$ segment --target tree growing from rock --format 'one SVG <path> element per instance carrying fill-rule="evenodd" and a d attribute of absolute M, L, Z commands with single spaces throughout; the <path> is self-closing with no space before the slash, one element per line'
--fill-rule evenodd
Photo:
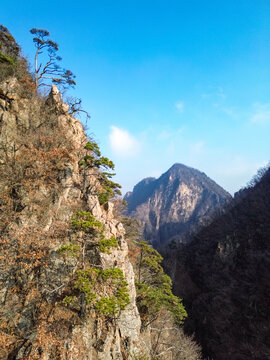
<path fill-rule="evenodd" d="M 36 88 L 37 89 L 41 86 L 47 86 L 51 83 L 65 87 L 63 88 L 76 85 L 75 76 L 72 72 L 61 67 L 59 63 L 62 59 L 58 54 L 59 48 L 58 44 L 50 39 L 49 38 L 50 34 L 48 30 L 34 28 L 30 30 L 30 33 L 34 35 L 33 41 L 35 45 L 36 49 L 35 58 L 34 79 Z M 40 55 L 44 53 L 45 50 L 48 57 L 44 65 L 40 60 Z"/>

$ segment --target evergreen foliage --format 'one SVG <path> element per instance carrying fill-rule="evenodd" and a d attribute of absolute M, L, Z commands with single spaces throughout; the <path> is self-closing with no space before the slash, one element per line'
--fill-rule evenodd
<path fill-rule="evenodd" d="M 128 288 L 122 270 L 118 268 L 103 269 L 91 268 L 77 271 L 72 291 L 74 294 L 66 296 L 62 301 L 63 305 L 68 306 L 76 307 L 80 306 L 81 296 L 83 294 L 89 310 L 94 309 L 99 314 L 105 316 L 116 315 L 121 310 L 125 309 L 129 302 Z"/>
<path fill-rule="evenodd" d="M 138 280 L 136 284 L 137 290 L 137 301 L 138 307 L 145 325 L 155 320 L 160 312 L 164 309 L 168 310 L 176 323 L 181 324 L 187 316 L 186 311 L 182 303 L 181 299 L 172 294 L 172 282 L 169 276 L 166 275 L 161 265 L 163 257 L 145 241 L 139 241 L 138 244 L 140 251 L 137 262 L 138 276 Z"/>
<path fill-rule="evenodd" d="M 110 250 L 112 248 L 118 248 L 118 242 L 116 238 L 112 236 L 110 239 L 102 238 L 99 241 L 99 246 L 100 252 L 109 254 L 111 253 Z"/>
<path fill-rule="evenodd" d="M 114 170 L 114 163 L 106 157 L 101 156 L 101 152 L 97 143 L 96 142 L 88 141 L 85 146 L 85 148 L 87 151 L 86 155 L 80 160 L 79 165 L 83 166 L 86 169 L 93 168 L 97 168 L 99 171 L 98 175 L 99 181 L 102 187 L 102 188 L 97 195 L 99 200 L 100 205 L 106 204 L 109 200 L 117 195 L 121 195 L 121 190 L 120 192 L 121 185 L 110 180 L 116 173 L 111 173 L 105 170 Z"/>
<path fill-rule="evenodd" d="M 16 60 L 15 59 L 4 54 L 0 53 L 0 63 L 6 63 L 10 65 L 15 65 Z"/>
<path fill-rule="evenodd" d="M 118 242 L 116 238 L 112 236 L 111 238 L 107 239 L 104 235 L 104 226 L 98 221 L 95 218 L 90 212 L 79 211 L 74 214 L 71 220 L 71 228 L 76 231 L 82 231 L 89 234 L 93 235 L 93 240 L 98 246 L 100 252 L 110 254 L 110 248 L 118 248 Z M 74 256 L 74 251 L 76 251 L 76 245 L 70 244 L 62 247 L 57 251 L 61 253 L 68 252 Z"/>
<path fill-rule="evenodd" d="M 78 264 L 80 269 L 76 271 L 75 276 L 72 281 L 70 287 L 69 292 L 62 301 L 62 304 L 71 308 L 78 308 L 83 318 L 87 309 L 92 309 L 101 315 L 105 316 L 116 315 L 119 311 L 124 309 L 129 302 L 128 288 L 122 271 L 116 267 L 109 269 L 101 269 L 87 265 L 87 261 L 85 257 L 86 243 L 96 246 L 100 253 L 110 254 L 110 248 L 118 248 L 118 240 L 113 236 L 107 240 L 104 235 L 104 227 L 90 212 L 82 211 L 75 212 L 71 220 L 71 229 L 75 231 L 81 231 L 85 234 L 81 240 L 76 240 L 82 244 L 78 245 L 71 243 L 60 247 L 57 251 L 60 254 L 78 258 Z"/>
<path fill-rule="evenodd" d="M 60 247 L 57 251 L 60 254 L 62 254 L 74 257 L 78 257 L 81 250 L 81 246 L 71 243 L 67 244 L 69 245 L 64 245 Z"/>
<path fill-rule="evenodd" d="M 71 227 L 75 230 L 80 230 L 86 232 L 96 232 L 103 231 L 104 228 L 101 222 L 97 221 L 93 215 L 89 212 L 81 211 L 77 211 L 79 212 L 74 213 L 73 217 L 71 220 Z"/>

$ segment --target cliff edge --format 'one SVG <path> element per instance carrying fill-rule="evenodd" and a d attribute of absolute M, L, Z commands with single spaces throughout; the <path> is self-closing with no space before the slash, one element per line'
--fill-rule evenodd
<path fill-rule="evenodd" d="M 63 103 L 59 92 L 54 85 L 48 98 L 39 97 L 33 92 L 22 92 L 22 84 L 14 78 L 10 78 L 0 84 L 0 224 L 1 244 L 0 261 L 1 265 L 0 285 L 1 320 L 0 337 L 0 359 L 130 359 L 141 352 L 140 328 L 141 322 L 135 300 L 134 272 L 128 257 L 128 250 L 123 226 L 114 216 L 112 203 L 100 204 L 98 194 L 102 186 L 99 180 L 99 170 L 95 167 L 85 167 L 79 163 L 87 152 L 87 138 L 80 121 L 69 114 L 69 107 Z"/>

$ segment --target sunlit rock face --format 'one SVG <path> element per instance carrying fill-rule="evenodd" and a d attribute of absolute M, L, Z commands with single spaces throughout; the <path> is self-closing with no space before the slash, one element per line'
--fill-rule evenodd
<path fill-rule="evenodd" d="M 141 321 L 137 308 L 133 268 L 128 256 L 128 247 L 123 226 L 114 215 L 112 202 L 102 207 L 99 202 L 96 189 L 101 186 L 97 179 L 97 169 L 83 170 L 78 161 L 84 156 L 87 138 L 80 121 L 68 113 L 68 105 L 64 103 L 58 90 L 54 85 L 47 99 L 33 94 L 25 94 L 22 90 L 22 86 L 14 77 L 0 84 L 0 204 L 0 243 L 1 247 L 0 262 L 0 359 L 28 360 L 33 359 L 61 359 L 92 360 L 133 359 L 134 354 L 147 353 L 150 343 L 142 344 L 140 329 Z M 108 238 L 116 237 L 119 245 L 109 253 L 95 252 L 90 239 L 85 240 L 85 266 L 106 269 L 116 267 L 122 271 L 127 283 L 129 303 L 115 318 L 109 319 L 100 316 L 92 310 L 87 311 L 83 319 L 78 311 L 64 306 L 62 302 L 78 268 L 77 257 L 62 255 L 57 250 L 71 241 L 82 241 L 83 231 L 72 235 L 70 224 L 73 213 L 79 210 L 90 212 L 104 226 L 104 236 Z"/>
<path fill-rule="evenodd" d="M 188 242 L 190 234 L 209 220 L 214 211 L 221 211 L 222 206 L 231 199 L 231 195 L 203 173 L 197 170 L 181 164 L 174 164 L 169 170 L 157 179 L 153 178 L 147 178 L 138 183 L 134 188 L 132 192 L 127 193 L 124 199 L 128 202 L 127 210 L 127 214 L 132 217 L 140 220 L 143 226 L 145 239 L 152 243 L 157 247 L 161 247 L 172 241 L 184 243 Z"/>

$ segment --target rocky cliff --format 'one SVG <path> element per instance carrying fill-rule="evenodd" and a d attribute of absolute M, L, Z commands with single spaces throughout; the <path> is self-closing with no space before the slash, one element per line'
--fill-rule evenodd
<path fill-rule="evenodd" d="M 101 155 L 97 144 L 87 137 L 79 120 L 70 114 L 69 106 L 62 101 L 62 96 L 54 85 L 48 97 L 39 96 L 28 77 L 27 82 L 10 77 L 0 84 L 0 305 L 0 360 L 7 360 L 56 360 L 60 359 L 75 360 L 135 360 L 159 358 L 169 360 L 200 360 L 200 349 L 192 339 L 184 334 L 181 324 L 186 313 L 181 303 L 171 292 L 171 282 L 157 262 L 154 268 L 152 262 L 142 262 L 137 241 L 131 241 L 131 234 L 127 239 L 124 227 L 115 214 L 113 202 L 108 200 L 118 186 L 108 178 L 108 172 L 101 169 L 113 168 L 113 163 Z M 140 271 L 140 296 L 136 298 L 135 276 L 132 264 L 136 267 L 137 280 Z M 149 245 L 147 251 L 156 259 L 161 258 Z M 142 265 L 145 273 L 152 276 L 142 278 Z M 177 316 L 178 324 L 172 315 L 172 309 Z"/>
<path fill-rule="evenodd" d="M 143 180 L 134 187 L 133 191 L 126 194 L 124 200 L 127 200 L 127 214 L 132 217 L 140 220 L 143 226 L 145 239 L 159 248 L 167 244 L 173 240 L 177 243 L 187 243 L 191 233 L 207 222 L 213 211 L 221 209 L 224 203 L 229 202 L 232 196 L 228 193 L 203 173 L 197 170 L 181 164 L 175 164 L 165 173 L 157 179 L 153 178 L 147 178 Z"/>
<path fill-rule="evenodd" d="M 100 206 L 98 191 L 101 187 L 97 168 L 87 168 L 78 163 L 86 154 L 87 139 L 80 122 L 68 113 L 69 107 L 62 102 L 61 95 L 54 85 L 48 98 L 38 97 L 31 88 L 27 93 L 15 78 L 10 78 L 0 85 L 0 228 L 1 233 L 0 318 L 0 359 L 130 359 L 142 353 L 147 354 L 147 346 L 142 349 L 142 339 L 140 333 L 141 322 L 135 300 L 134 272 L 128 257 L 128 249 L 122 224 L 114 217 L 112 203 Z M 96 234 L 102 229 L 102 237 Z"/>

